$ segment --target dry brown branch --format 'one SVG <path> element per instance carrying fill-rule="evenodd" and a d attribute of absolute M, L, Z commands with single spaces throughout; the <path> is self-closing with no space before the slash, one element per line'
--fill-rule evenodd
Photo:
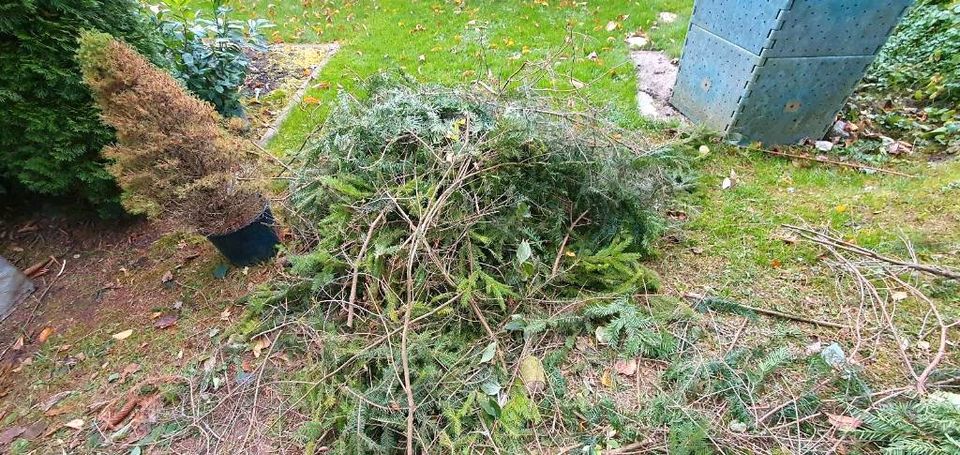
<path fill-rule="evenodd" d="M 936 304 L 914 286 L 907 283 L 902 280 L 894 274 L 888 271 L 889 276 L 895 281 L 908 290 L 915 296 L 929 305 L 930 309 L 933 313 L 939 327 L 939 344 L 938 349 L 934 357 L 917 378 L 917 382 L 916 386 L 918 393 L 923 394 L 926 392 L 926 383 L 930 376 L 946 355 L 948 329 Z"/>
<path fill-rule="evenodd" d="M 189 382 L 187 378 L 179 375 L 166 375 L 152 378 L 148 378 L 132 386 L 123 396 L 115 398 L 105 405 L 98 416 L 98 420 L 104 423 L 104 427 L 108 430 L 112 430 L 121 424 L 146 397 L 140 395 L 142 388 L 148 385 L 156 386 L 162 384 L 166 384 L 178 382 Z M 124 405 L 114 412 L 112 412 L 112 408 L 122 399 L 124 400 Z"/>
<path fill-rule="evenodd" d="M 833 322 L 820 320 L 782 312 L 775 310 L 761 308 L 738 303 L 742 307 L 753 312 L 764 315 L 779 318 L 816 325 L 840 329 L 847 329 L 850 328 L 846 325 Z M 704 299 L 707 297 L 702 295 L 693 293 L 686 293 L 683 298 L 696 302 Z"/>
<path fill-rule="evenodd" d="M 915 286 L 902 279 L 890 266 L 902 267 L 906 269 L 946 278 L 960 277 L 958 273 L 942 267 L 919 263 L 916 259 L 916 255 L 909 240 L 903 239 L 912 261 L 905 261 L 885 256 L 863 247 L 844 241 L 826 233 L 803 227 L 784 225 L 784 227 L 798 233 L 803 239 L 823 247 L 833 255 L 839 265 L 854 278 L 863 294 L 868 295 L 880 313 L 876 317 L 886 329 L 886 333 L 892 337 L 897 351 L 909 375 L 914 382 L 913 387 L 903 387 L 894 389 L 881 399 L 874 402 L 873 406 L 912 390 L 922 394 L 926 393 L 929 378 L 947 355 L 949 325 L 944 319 L 936 303 L 928 297 Z M 892 312 L 888 307 L 893 292 L 898 286 L 929 306 L 928 317 L 931 313 L 939 330 L 939 344 L 936 352 L 922 372 L 917 372 L 910 357 L 905 348 L 906 343 L 901 336 Z M 882 296 L 874 281 L 881 281 L 887 289 L 887 296 Z M 859 347 L 860 340 L 859 329 L 861 324 L 858 320 L 858 344 L 854 351 Z M 858 263 L 855 258 L 866 258 Z M 921 327 L 920 338 L 924 331 Z"/>
<path fill-rule="evenodd" d="M 839 166 L 863 170 L 867 170 L 887 174 L 913 178 L 915 176 L 897 171 L 874 167 L 862 164 L 832 160 L 828 158 L 795 154 L 774 150 L 758 149 L 764 153 L 781 157 L 811 161 L 819 163 L 824 163 Z"/>
<path fill-rule="evenodd" d="M 908 262 L 893 258 L 881 255 L 876 252 L 842 240 L 827 234 L 810 229 L 787 224 L 782 227 L 798 232 L 802 237 L 811 242 L 823 245 L 828 244 L 834 247 L 865 256 L 878 261 L 919 271 L 951 279 L 960 280 L 960 273 L 946 268 L 913 262 Z"/>
<path fill-rule="evenodd" d="M 586 216 L 587 212 L 583 212 L 572 222 L 559 248 L 552 267 L 550 277 L 551 278 L 555 277 L 559 270 L 560 263 L 571 233 L 578 225 L 581 220 Z"/>
<path fill-rule="evenodd" d="M 347 326 L 353 328 L 353 323 L 354 312 L 359 275 L 359 268 L 360 262 L 366 253 L 370 241 L 377 227 L 383 220 L 385 216 L 384 213 L 380 213 L 376 219 L 370 225 L 368 231 L 357 257 L 353 265 L 351 284 L 349 298 L 347 304 Z"/>

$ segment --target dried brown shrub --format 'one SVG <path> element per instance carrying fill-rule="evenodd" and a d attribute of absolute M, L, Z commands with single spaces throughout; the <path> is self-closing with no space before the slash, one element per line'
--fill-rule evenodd
<path fill-rule="evenodd" d="M 168 74 L 150 63 L 128 45 L 102 33 L 84 33 L 78 53 L 84 78 L 101 110 L 104 121 L 116 129 L 117 143 L 104 149 L 103 154 L 114 161 L 108 168 L 123 189 L 122 202 L 129 212 L 155 218 L 170 219 L 207 235 L 228 233 L 245 225 L 259 214 L 265 202 L 253 180 L 255 168 L 253 163 L 245 159 L 246 143 L 221 128 L 219 116 L 211 105 L 191 96 Z"/>

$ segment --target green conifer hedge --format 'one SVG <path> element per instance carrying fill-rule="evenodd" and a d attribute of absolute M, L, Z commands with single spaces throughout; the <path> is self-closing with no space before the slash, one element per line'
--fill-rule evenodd
<path fill-rule="evenodd" d="M 117 209 L 118 190 L 112 176 L 106 170 L 99 150 L 113 140 L 113 131 L 101 122 L 87 87 L 82 82 L 79 67 L 75 59 L 78 35 L 83 28 L 106 32 L 131 44 L 155 62 L 160 62 L 155 28 L 141 12 L 139 4 L 133 0 L 4 0 L 0 5 L 0 195 L 4 188 L 24 190 L 38 194 L 75 197 L 93 204 L 103 215 Z"/>

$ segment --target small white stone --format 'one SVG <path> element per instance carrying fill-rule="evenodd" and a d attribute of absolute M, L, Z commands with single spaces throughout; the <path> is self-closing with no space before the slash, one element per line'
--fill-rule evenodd
<path fill-rule="evenodd" d="M 832 150 L 832 149 L 834 145 L 832 142 L 828 141 L 816 141 L 815 144 L 816 149 L 826 152 Z"/>
<path fill-rule="evenodd" d="M 657 17 L 658 22 L 665 24 L 673 23 L 678 19 L 678 15 L 674 13 L 670 12 L 660 12 Z"/>
<path fill-rule="evenodd" d="M 649 42 L 647 38 L 643 36 L 631 36 L 626 39 L 629 48 L 633 50 L 640 50 L 644 48 Z"/>

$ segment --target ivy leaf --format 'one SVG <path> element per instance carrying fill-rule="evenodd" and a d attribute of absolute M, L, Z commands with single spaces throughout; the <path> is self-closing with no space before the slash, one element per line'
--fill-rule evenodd
<path fill-rule="evenodd" d="M 480 387 L 483 392 L 489 396 L 497 396 L 502 388 L 500 384 L 493 380 L 489 380 L 481 383 Z"/>
<path fill-rule="evenodd" d="M 532 255 L 530 244 L 525 240 L 518 246 L 516 254 L 517 262 L 521 264 L 525 263 Z"/>
<path fill-rule="evenodd" d="M 496 400 L 490 397 L 482 397 L 479 401 L 480 406 L 487 414 L 495 419 L 500 417 L 501 409 L 499 405 Z"/>
<path fill-rule="evenodd" d="M 497 342 L 492 342 L 487 345 L 483 352 L 481 356 L 480 363 L 487 363 L 491 361 L 496 353 L 497 346 Z"/>

